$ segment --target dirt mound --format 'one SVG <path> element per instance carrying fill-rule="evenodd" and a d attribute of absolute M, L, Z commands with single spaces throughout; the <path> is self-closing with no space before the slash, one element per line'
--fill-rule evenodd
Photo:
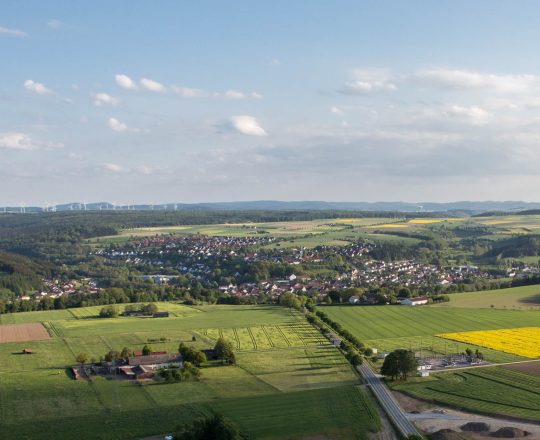
<path fill-rule="evenodd" d="M 518 428 L 510 427 L 503 427 L 493 433 L 492 434 L 493 437 L 504 438 L 521 438 L 531 434 L 529 432 L 522 430 Z"/>
<path fill-rule="evenodd" d="M 460 427 L 462 431 L 471 432 L 486 432 L 490 430 L 490 426 L 486 423 L 482 422 L 470 422 L 463 425 Z"/>
<path fill-rule="evenodd" d="M 428 435 L 429 440 L 467 440 L 467 437 L 466 437 L 459 433 L 450 429 L 442 429 L 440 430 L 435 432 Z"/>

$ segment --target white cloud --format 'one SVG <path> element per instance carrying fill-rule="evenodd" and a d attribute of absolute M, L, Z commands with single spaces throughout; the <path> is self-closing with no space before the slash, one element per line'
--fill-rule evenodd
<path fill-rule="evenodd" d="M 172 87 L 171 85 L 171 90 L 176 94 L 183 97 L 193 98 L 200 97 L 205 97 L 209 95 L 209 92 L 200 89 L 177 86 L 173 85 Z"/>
<path fill-rule="evenodd" d="M 242 92 L 235 90 L 228 90 L 224 93 L 224 97 L 228 99 L 233 99 L 237 100 L 240 99 L 245 99 L 246 97 L 246 95 Z"/>
<path fill-rule="evenodd" d="M 128 76 L 123 74 L 119 74 L 115 75 L 115 80 L 118 86 L 119 86 L 124 89 L 131 90 L 136 90 L 137 86 L 135 82 Z"/>
<path fill-rule="evenodd" d="M 452 105 L 444 112 L 446 115 L 454 117 L 465 118 L 477 123 L 481 123 L 487 120 L 491 115 L 489 112 L 480 107 L 476 106 L 468 106 L 468 107 L 457 105 Z"/>
<path fill-rule="evenodd" d="M 373 81 L 358 80 L 346 83 L 343 92 L 349 94 L 367 94 L 375 92 L 386 91 L 393 91 L 397 90 L 396 85 L 392 83 L 388 83 L 381 81 Z"/>
<path fill-rule="evenodd" d="M 62 28 L 65 27 L 64 23 L 57 19 L 52 19 L 47 22 L 47 25 L 49 28 L 57 30 Z"/>
<path fill-rule="evenodd" d="M 257 99 L 262 99 L 263 97 L 260 93 L 256 92 L 252 92 L 251 95 L 252 98 Z"/>
<path fill-rule="evenodd" d="M 112 96 L 106 93 L 99 93 L 94 95 L 94 105 L 98 107 L 105 106 L 103 105 L 108 105 L 115 106 L 119 104 L 119 99 Z"/>
<path fill-rule="evenodd" d="M 354 80 L 347 82 L 341 91 L 346 94 L 361 94 L 361 95 L 379 92 L 389 91 L 393 91 L 397 90 L 393 75 L 391 73 L 388 69 L 380 69 L 374 68 L 372 69 L 358 69 L 353 72 Z"/>
<path fill-rule="evenodd" d="M 453 69 L 431 69 L 429 70 L 420 70 L 412 75 L 412 80 L 418 83 L 423 84 L 430 85 L 442 88 L 462 90 L 471 89 L 485 89 L 498 92 L 525 92 L 531 89 L 535 85 L 540 85 L 540 78 L 534 75 L 526 74 L 502 74 L 484 73 L 465 70 Z"/>
<path fill-rule="evenodd" d="M 117 164 L 113 163 L 105 163 L 104 165 L 103 163 L 103 168 L 107 171 L 115 173 L 120 173 L 126 171 L 123 167 Z"/>
<path fill-rule="evenodd" d="M 115 118 L 111 117 L 108 121 L 108 126 L 113 130 L 119 132 L 124 132 L 128 130 L 128 126 L 124 123 Z"/>
<path fill-rule="evenodd" d="M 41 83 L 36 82 L 32 80 L 26 80 L 23 84 L 25 89 L 32 92 L 44 95 L 48 94 L 52 94 L 54 92 L 46 87 Z"/>
<path fill-rule="evenodd" d="M 17 29 L 8 28 L 0 26 L 0 34 L 8 35 L 18 37 L 26 37 L 29 35 L 25 32 Z"/>
<path fill-rule="evenodd" d="M 337 115 L 343 115 L 345 112 L 341 109 L 338 107 L 334 106 L 330 108 L 330 112 Z"/>
<path fill-rule="evenodd" d="M 166 91 L 166 87 L 162 84 L 153 80 L 147 78 L 143 78 L 140 80 L 140 84 L 143 89 L 154 92 L 164 92 Z"/>
<path fill-rule="evenodd" d="M 238 116 L 234 116 L 229 119 L 229 123 L 231 127 L 238 132 L 246 135 L 255 136 L 265 136 L 267 135 L 266 131 L 262 128 L 256 118 L 251 116 L 245 115 L 240 115 Z"/>
<path fill-rule="evenodd" d="M 59 143 L 36 141 L 30 136 L 24 133 L 12 132 L 7 133 L 0 133 L 0 148 L 20 150 L 27 150 L 46 149 L 61 148 L 63 145 Z"/>
<path fill-rule="evenodd" d="M 135 168 L 135 171 L 140 174 L 146 175 L 150 175 L 154 173 L 153 172 L 154 170 L 150 167 L 146 165 L 140 165 Z"/>

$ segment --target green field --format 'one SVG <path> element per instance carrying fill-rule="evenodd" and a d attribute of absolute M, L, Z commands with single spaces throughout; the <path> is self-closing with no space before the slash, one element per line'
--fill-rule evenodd
<path fill-rule="evenodd" d="M 462 409 L 489 414 L 498 414 L 506 416 L 511 416 L 540 421 L 540 378 L 498 367 L 486 367 L 457 372 L 438 373 L 420 381 L 396 385 L 393 388 L 419 398 L 441 404 L 445 404 Z"/>
<path fill-rule="evenodd" d="M 415 336 L 431 336 L 440 333 L 492 329 L 534 326 L 540 326 L 540 315 L 537 311 L 452 308 L 392 306 L 328 306 L 318 308 L 328 314 L 330 318 L 340 323 L 361 340 L 366 341 L 378 339 L 399 338 Z"/>
<path fill-rule="evenodd" d="M 366 344 L 383 352 L 388 352 L 398 348 L 410 348 L 416 351 L 423 350 L 427 356 L 430 351 L 438 354 L 462 352 L 469 348 L 474 350 L 480 347 L 469 344 L 449 342 L 435 336 L 439 333 L 535 326 L 540 326 L 540 312 L 527 310 L 514 310 L 426 307 L 386 306 L 328 306 L 318 308 L 328 314 L 331 319 L 340 323 Z M 480 348 L 487 361 L 497 363 L 518 361 L 526 358 L 485 348 Z"/>
<path fill-rule="evenodd" d="M 190 422 L 196 416 L 218 410 L 239 423 L 243 432 L 255 438 L 301 438 L 312 435 L 326 435 L 343 438 L 365 438 L 367 432 L 378 430 L 379 422 L 367 395 L 359 388 L 357 375 L 339 351 L 330 345 L 298 313 L 276 306 L 218 306 L 188 307 L 172 303 L 160 303 L 158 308 L 170 310 L 170 318 L 128 318 L 96 319 L 99 307 L 47 312 L 33 312 L 2 316 L 2 323 L 23 322 L 43 322 L 53 337 L 44 341 L 0 344 L 0 438 L 84 439 L 131 439 L 173 431 L 178 424 Z M 78 353 L 83 351 L 96 359 L 111 349 L 140 348 L 150 340 L 166 340 L 149 344 L 156 350 L 175 351 L 180 341 L 202 348 L 209 348 L 221 334 L 237 345 L 237 364 L 233 366 L 208 366 L 203 368 L 200 381 L 169 384 L 148 383 L 141 385 L 98 378 L 76 381 L 69 377 L 65 366 L 73 364 Z M 18 355 L 23 346 L 33 349 L 34 355 Z"/>
<path fill-rule="evenodd" d="M 540 285 L 527 286 L 504 289 L 472 292 L 458 293 L 450 295 L 450 302 L 437 304 L 435 307 L 493 308 L 506 309 L 540 309 Z"/>
<path fill-rule="evenodd" d="M 429 307 L 381 306 L 366 307 L 356 306 L 336 306 L 318 307 L 332 319 L 342 325 L 366 344 L 384 353 L 399 348 L 411 349 L 426 355 L 463 352 L 468 348 L 480 350 L 488 362 L 501 363 L 527 360 L 523 357 L 471 345 L 444 340 L 434 335 L 446 332 L 454 332 L 540 326 L 540 311 L 494 309 L 486 308 Z M 411 378 L 408 383 L 397 382 L 391 386 L 396 389 L 425 400 L 483 413 L 508 415 L 534 420 L 540 420 L 540 378 L 534 376 L 497 367 L 485 367 L 449 372 L 432 373 L 428 378 Z M 508 289 L 513 299 L 534 293 L 535 289 L 531 288 Z M 374 366 L 379 367 L 382 361 L 377 361 Z"/>
<path fill-rule="evenodd" d="M 134 228 L 123 230 L 119 235 L 102 237 L 88 240 L 87 244 L 94 246 L 101 246 L 105 244 L 124 243 L 135 238 L 167 234 L 178 235 L 199 234 L 213 236 L 262 237 L 273 237 L 281 240 L 266 246 L 270 248 L 282 247 L 286 248 L 302 246 L 310 248 L 322 245 L 342 246 L 360 240 L 385 241 L 404 241 L 412 243 L 419 242 L 415 239 L 380 234 L 376 227 L 380 224 L 384 225 L 399 221 L 401 219 L 391 218 L 353 218 L 349 219 L 329 219 L 295 222 L 253 223 L 181 226 Z M 413 225 L 419 227 L 422 225 Z"/>

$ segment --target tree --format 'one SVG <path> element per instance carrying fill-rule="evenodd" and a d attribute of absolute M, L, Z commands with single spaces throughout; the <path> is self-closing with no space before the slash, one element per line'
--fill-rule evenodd
<path fill-rule="evenodd" d="M 219 338 L 216 343 L 214 349 L 216 352 L 216 357 L 226 363 L 233 364 L 235 363 L 235 358 L 233 346 L 231 342 L 223 338 Z"/>
<path fill-rule="evenodd" d="M 241 440 L 239 429 L 236 424 L 229 419 L 220 414 L 214 414 L 214 415 L 194 421 L 192 425 L 179 430 L 175 437 L 176 440 Z"/>
<path fill-rule="evenodd" d="M 145 345 L 142 350 L 142 354 L 145 356 L 150 355 L 153 351 L 153 350 L 150 346 L 146 345 Z"/>
<path fill-rule="evenodd" d="M 157 312 L 158 312 L 158 308 L 156 304 L 154 303 L 149 303 L 143 307 L 144 312 L 148 314 L 153 314 Z"/>
<path fill-rule="evenodd" d="M 400 372 L 403 379 L 406 380 L 408 375 L 417 371 L 418 363 L 415 356 L 413 352 L 409 350 L 396 350 L 399 352 L 400 366 Z"/>
<path fill-rule="evenodd" d="M 86 363 L 88 360 L 88 356 L 86 353 L 82 352 L 78 354 L 76 358 L 76 362 L 81 365 Z"/>
<path fill-rule="evenodd" d="M 190 347 L 183 343 L 180 343 L 178 350 L 184 362 L 189 362 L 199 367 L 207 361 L 206 356 L 203 352 L 194 348 L 195 347 Z"/>
<path fill-rule="evenodd" d="M 393 381 L 400 375 L 398 355 L 394 352 L 388 354 L 385 358 L 382 366 L 380 371 L 383 376 L 390 377 Z"/>
<path fill-rule="evenodd" d="M 111 305 L 109 305 L 102 308 L 101 309 L 99 315 L 100 318 L 114 318 L 118 316 L 118 309 Z"/>
<path fill-rule="evenodd" d="M 402 349 L 398 349 L 387 355 L 381 368 L 381 373 L 385 376 L 390 377 L 394 380 L 399 377 L 407 381 L 407 376 L 411 373 L 415 372 L 418 367 L 418 363 L 412 351 Z"/>
<path fill-rule="evenodd" d="M 120 358 L 121 358 L 127 361 L 129 357 L 132 357 L 133 355 L 133 351 L 127 347 L 124 347 L 120 353 Z"/>
<path fill-rule="evenodd" d="M 355 353 L 351 355 L 349 361 L 350 359 L 351 364 L 356 367 L 357 366 L 362 364 L 363 362 L 363 360 L 360 354 L 359 353 Z"/>
<path fill-rule="evenodd" d="M 287 307 L 292 308 L 299 310 L 301 307 L 301 303 L 297 296 L 293 293 L 291 292 L 288 292 L 281 294 L 279 300 L 280 305 Z"/>
<path fill-rule="evenodd" d="M 120 355 L 121 354 L 117 351 L 112 350 L 105 354 L 104 360 L 107 362 L 113 362 L 118 359 L 119 359 Z"/>

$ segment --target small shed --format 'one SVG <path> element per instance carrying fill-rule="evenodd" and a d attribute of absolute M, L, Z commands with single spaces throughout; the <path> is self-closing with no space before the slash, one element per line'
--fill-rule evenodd
<path fill-rule="evenodd" d="M 33 350 L 28 348 L 23 348 L 22 353 L 23 354 L 33 354 Z"/>

